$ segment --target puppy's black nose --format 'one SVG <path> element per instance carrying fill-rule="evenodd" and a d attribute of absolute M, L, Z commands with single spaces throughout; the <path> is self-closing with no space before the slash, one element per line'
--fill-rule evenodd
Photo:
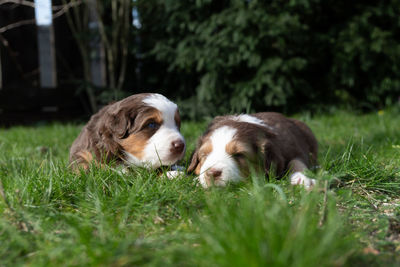
<path fill-rule="evenodd" d="M 171 152 L 178 154 L 182 153 L 185 147 L 185 143 L 181 140 L 176 140 L 171 143 Z"/>
<path fill-rule="evenodd" d="M 216 180 L 218 180 L 221 176 L 222 175 L 222 171 L 218 169 L 212 169 L 214 168 L 210 169 L 206 172 L 207 176 L 212 177 Z"/>

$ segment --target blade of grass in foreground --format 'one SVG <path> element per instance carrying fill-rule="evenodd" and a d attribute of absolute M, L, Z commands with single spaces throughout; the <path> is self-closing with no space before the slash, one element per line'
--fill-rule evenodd
<path fill-rule="evenodd" d="M 352 253 L 351 246 L 352 240 L 345 228 L 336 210 L 334 197 L 328 192 L 326 206 L 324 202 L 324 194 L 317 192 L 310 193 L 295 189 L 294 193 L 300 194 L 289 202 L 277 186 L 268 184 L 259 186 L 255 184 L 253 188 L 243 190 L 236 201 L 225 202 L 221 199 L 219 190 L 212 190 L 208 199 L 208 214 L 198 219 L 200 236 L 198 256 L 202 265 L 229 266 L 335 266 L 342 265 Z M 320 227 L 321 216 L 325 216 L 324 224 Z M 324 209 L 326 214 L 320 214 Z"/>

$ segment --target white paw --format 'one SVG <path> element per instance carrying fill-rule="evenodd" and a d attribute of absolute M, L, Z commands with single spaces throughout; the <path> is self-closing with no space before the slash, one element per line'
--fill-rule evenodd
<path fill-rule="evenodd" d="M 167 171 L 166 174 L 167 178 L 170 179 L 174 179 L 185 174 L 185 172 L 181 171 Z"/>
<path fill-rule="evenodd" d="M 118 174 L 118 175 L 123 176 L 127 174 L 129 170 L 128 169 L 128 168 L 122 165 L 120 165 L 115 168 L 111 168 L 111 167 L 109 168 Z"/>
<path fill-rule="evenodd" d="M 309 190 L 310 189 L 315 185 L 316 181 L 317 180 L 309 178 L 302 173 L 300 172 L 296 172 L 292 174 L 290 178 L 292 186 L 293 185 L 302 185 L 307 189 Z"/>

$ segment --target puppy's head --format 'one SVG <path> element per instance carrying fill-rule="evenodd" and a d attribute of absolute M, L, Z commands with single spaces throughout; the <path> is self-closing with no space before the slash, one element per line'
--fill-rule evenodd
<path fill-rule="evenodd" d="M 117 155 L 129 164 L 153 168 L 157 168 L 163 165 L 172 165 L 183 157 L 185 150 L 185 142 L 183 136 L 179 133 L 180 125 L 180 118 L 177 105 L 160 94 L 138 94 L 124 99 L 107 107 L 104 115 L 100 120 L 99 133 L 104 144 L 105 150 Z"/>
<path fill-rule="evenodd" d="M 199 176 L 199 180 L 202 186 L 206 188 L 212 185 L 224 186 L 229 182 L 237 182 L 247 177 L 251 170 L 260 171 L 264 171 L 266 156 L 265 151 L 269 138 L 275 135 L 266 126 L 264 126 L 261 121 L 253 117 L 243 117 L 244 115 L 238 116 L 217 117 L 203 136 L 199 140 L 195 151 L 192 156 L 190 165 L 187 172 L 193 172 Z"/>

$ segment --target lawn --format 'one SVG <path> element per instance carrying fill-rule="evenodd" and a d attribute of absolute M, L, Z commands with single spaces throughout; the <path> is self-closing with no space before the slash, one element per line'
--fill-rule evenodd
<path fill-rule="evenodd" d="M 0 266 L 32 265 L 37 266 L 71 265 L 76 266 L 125 266 L 140 265 L 163 266 L 325 266 L 358 265 L 395 266 L 400 264 L 400 110 L 392 109 L 364 115 L 341 111 L 323 115 L 296 114 L 310 126 L 319 140 L 319 158 L 320 168 L 308 174 L 319 181 L 312 193 L 290 185 L 286 179 L 277 180 L 272 177 L 267 181 L 261 175 L 253 174 L 247 182 L 225 188 L 202 189 L 190 175 L 172 181 L 151 171 L 135 168 L 125 174 L 120 174 L 112 169 L 93 169 L 87 174 L 76 175 L 67 168 L 69 147 L 83 125 L 67 124 L 54 124 L 0 129 L 0 176 L 2 184 L 0 191 Z M 187 140 L 188 150 L 182 165 L 186 165 L 197 139 L 207 124 L 182 121 L 182 132 Z"/>

